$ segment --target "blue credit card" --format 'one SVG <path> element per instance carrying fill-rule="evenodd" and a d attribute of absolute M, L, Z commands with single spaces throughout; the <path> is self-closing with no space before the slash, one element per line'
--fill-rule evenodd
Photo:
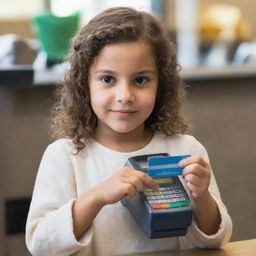
<path fill-rule="evenodd" d="M 179 155 L 177 156 L 169 156 L 149 157 L 148 160 L 148 175 L 152 177 L 153 178 L 165 177 L 170 176 L 177 176 L 182 174 L 183 168 L 179 167 L 178 164 L 181 160 L 191 156 L 192 155 Z"/>

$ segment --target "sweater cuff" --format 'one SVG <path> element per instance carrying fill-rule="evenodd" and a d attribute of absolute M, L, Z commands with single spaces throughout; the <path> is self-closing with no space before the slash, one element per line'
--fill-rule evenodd
<path fill-rule="evenodd" d="M 232 231 L 232 223 L 230 218 L 223 203 L 215 197 L 212 195 L 217 205 L 220 214 L 221 220 L 218 231 L 214 234 L 212 235 L 208 235 L 201 231 L 198 226 L 196 221 L 193 217 L 191 228 L 192 229 L 196 239 L 198 242 L 198 247 L 201 248 L 218 248 L 220 247 L 230 239 Z"/>

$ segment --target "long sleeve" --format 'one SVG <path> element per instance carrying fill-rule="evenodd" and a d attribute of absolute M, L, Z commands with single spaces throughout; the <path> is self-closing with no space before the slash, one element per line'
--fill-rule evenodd
<path fill-rule="evenodd" d="M 70 255 L 89 244 L 92 236 L 92 232 L 90 228 L 78 242 L 74 235 L 73 230 L 72 207 L 73 203 L 76 198 L 76 187 L 72 164 L 67 151 L 59 144 L 51 144 L 46 150 L 41 161 L 35 184 L 33 195 L 26 226 L 26 243 L 32 255 L 37 256 L 59 256 Z"/>
<path fill-rule="evenodd" d="M 211 178 L 209 187 L 209 191 L 216 203 L 221 217 L 221 222 L 218 230 L 216 234 L 211 235 L 207 235 L 200 230 L 197 225 L 195 219 L 192 220 L 192 224 L 188 231 L 187 236 L 186 234 L 185 238 L 180 238 L 182 247 L 187 247 L 210 248 L 218 248 L 222 245 L 229 241 L 232 233 L 232 222 L 227 210 L 224 204 L 221 199 L 220 193 L 212 170 L 211 171 Z M 200 143 L 196 141 L 197 146 L 197 150 L 192 150 L 195 154 L 200 155 L 207 161 L 209 162 L 209 158 L 206 150 Z"/>

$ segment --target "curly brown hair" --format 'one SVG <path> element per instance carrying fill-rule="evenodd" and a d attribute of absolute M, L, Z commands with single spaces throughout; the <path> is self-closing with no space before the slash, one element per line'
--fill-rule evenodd
<path fill-rule="evenodd" d="M 179 133 L 184 133 L 188 127 L 181 110 L 181 103 L 185 94 L 182 82 L 178 74 L 180 69 L 176 59 L 176 50 L 174 45 L 169 38 L 168 33 L 160 21 L 148 13 L 125 7 L 117 7 L 108 9 L 97 15 L 85 26 L 80 31 L 74 38 L 69 57 L 70 67 L 66 73 L 63 84 L 56 91 L 57 99 L 53 109 L 51 126 L 51 130 L 55 138 L 71 138 L 77 151 L 77 153 L 85 147 L 83 138 L 91 137 L 97 125 L 97 118 L 91 107 L 88 80 L 89 69 L 95 58 L 104 46 L 111 44 L 125 42 L 131 42 L 142 40 L 150 45 L 154 54 L 159 73 L 159 79 L 156 102 L 153 110 L 151 114 L 145 122 L 145 127 L 150 128 L 154 131 L 161 131 L 167 135 L 171 135 Z"/>

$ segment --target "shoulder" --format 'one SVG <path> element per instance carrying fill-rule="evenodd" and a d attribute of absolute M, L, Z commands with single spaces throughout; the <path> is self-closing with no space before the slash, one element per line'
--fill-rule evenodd
<path fill-rule="evenodd" d="M 83 151 L 85 150 L 81 150 L 78 154 L 72 139 L 64 138 L 62 138 L 55 141 L 48 145 L 45 151 L 45 153 L 49 153 L 55 155 L 62 156 L 66 155 L 67 156 L 74 156 L 78 157 L 83 154 Z M 84 140 L 82 141 L 86 144 L 86 148 L 88 146 L 88 142 Z"/>
<path fill-rule="evenodd" d="M 186 134 L 177 134 L 169 136 L 162 133 L 158 133 L 157 136 L 159 141 L 160 140 L 165 141 L 171 143 L 184 144 L 182 143 L 189 145 L 201 145 L 201 144 L 194 136 Z"/>
<path fill-rule="evenodd" d="M 175 141 L 180 143 L 184 143 L 186 145 L 190 147 L 194 147 L 198 148 L 198 147 L 200 148 L 204 146 L 194 137 L 195 136 L 184 134 L 178 134 L 173 136 L 173 141 Z"/>
<path fill-rule="evenodd" d="M 62 138 L 55 141 L 48 145 L 45 151 L 45 153 L 47 153 L 54 154 L 54 155 L 58 154 L 58 156 L 64 155 L 72 157 L 78 158 L 84 155 L 85 151 L 90 150 L 92 146 L 92 143 L 90 139 L 82 139 L 82 141 L 85 145 L 85 148 L 80 151 L 79 152 L 78 154 L 72 139 L 64 138 Z"/>
<path fill-rule="evenodd" d="M 68 154 L 73 152 L 74 154 L 75 147 L 74 149 L 74 145 L 71 139 L 62 138 L 55 141 L 48 145 L 47 149 L 46 147 L 46 152 L 56 153 L 60 154 L 59 153 L 65 154 L 64 153 Z"/>
<path fill-rule="evenodd" d="M 157 134 L 158 140 L 161 144 L 165 144 L 167 148 L 174 150 L 172 151 L 183 152 L 189 154 L 205 154 L 206 151 L 204 147 L 194 136 L 186 134 L 178 134 L 169 136 L 162 133 Z"/>

